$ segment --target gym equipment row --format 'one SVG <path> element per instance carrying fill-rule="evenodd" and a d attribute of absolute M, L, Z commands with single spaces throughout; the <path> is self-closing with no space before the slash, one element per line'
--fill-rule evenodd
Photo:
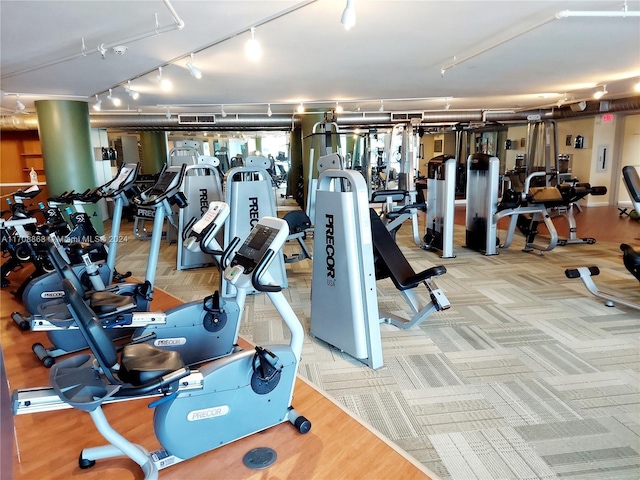
<path fill-rule="evenodd" d="M 509 188 L 505 189 L 500 203 L 498 203 L 499 179 L 499 158 L 476 152 L 468 157 L 467 166 L 466 247 L 485 252 L 486 255 L 497 255 L 497 248 L 507 248 L 511 245 L 517 227 L 525 237 L 525 245 L 522 251 L 529 252 L 537 250 L 541 253 L 552 250 L 557 245 L 596 243 L 594 238 L 577 239 L 575 221 L 572 215 L 571 205 L 588 195 L 603 195 L 607 192 L 606 187 L 593 187 L 585 183 L 562 183 L 555 186 L 532 187 L 531 182 L 535 177 L 547 175 L 543 172 L 531 174 L 526 179 L 524 192 L 519 193 Z M 568 240 L 560 240 L 551 215 L 565 217 L 569 223 L 571 235 Z M 537 227 L 540 222 L 544 223 L 549 233 L 549 241 L 545 246 L 534 242 L 538 232 Z M 505 241 L 501 244 L 497 234 L 497 223 L 504 218 L 510 218 Z"/>

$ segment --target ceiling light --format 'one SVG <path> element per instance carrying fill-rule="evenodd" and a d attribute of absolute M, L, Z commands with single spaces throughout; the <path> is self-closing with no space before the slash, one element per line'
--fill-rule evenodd
<path fill-rule="evenodd" d="M 303 105 L 303 103 L 300 103 L 297 108 L 297 112 L 300 113 L 304 113 L 305 109 Z"/>
<path fill-rule="evenodd" d="M 125 54 L 128 48 L 128 47 L 123 45 L 113 46 L 112 50 L 114 54 L 121 56 Z"/>
<path fill-rule="evenodd" d="M 381 100 L 380 103 L 379 112 L 384 112 L 384 107 L 383 100 Z"/>
<path fill-rule="evenodd" d="M 138 99 L 140 94 L 136 91 L 131 88 L 131 81 L 129 80 L 127 84 L 127 87 L 125 87 L 125 92 L 130 95 L 130 96 L 133 100 L 137 100 Z"/>
<path fill-rule="evenodd" d="M 24 104 L 20 101 L 19 96 L 20 95 L 16 95 L 16 107 L 17 111 L 22 111 L 26 108 Z"/>
<path fill-rule="evenodd" d="M 261 56 L 261 47 L 259 43 L 255 38 L 255 27 L 251 27 L 250 31 L 251 33 L 251 38 L 246 42 L 245 47 L 245 53 L 248 59 L 252 61 L 258 61 Z"/>
<path fill-rule="evenodd" d="M 201 79 L 202 78 L 202 74 L 201 70 L 194 66 L 193 62 L 194 60 L 194 55 L 195 54 L 191 53 L 191 61 L 186 64 L 187 68 L 188 68 L 190 73 L 193 77 L 197 79 Z"/>
<path fill-rule="evenodd" d="M 267 114 L 270 118 L 272 116 L 272 112 L 270 104 L 269 105 L 268 103 Z"/>
<path fill-rule="evenodd" d="M 93 105 L 93 109 L 97 111 L 99 111 L 101 110 L 101 106 L 102 100 L 101 101 L 96 93 L 95 98 L 96 96 L 96 103 Z"/>
<path fill-rule="evenodd" d="M 341 22 L 344 26 L 346 30 L 350 30 L 354 26 L 356 22 L 355 0 L 347 0 L 346 6 L 342 14 Z"/>
<path fill-rule="evenodd" d="M 599 99 L 603 97 L 604 95 L 608 93 L 607 88 L 606 90 L 606 85 L 604 85 L 602 90 L 596 91 L 593 96 L 595 99 Z"/>
<path fill-rule="evenodd" d="M 638 92 L 640 92 L 640 82 L 639 82 L 634 86 L 634 90 Z"/>
<path fill-rule="evenodd" d="M 450 108 L 450 104 L 448 100 L 447 100 L 445 104 L 445 105 L 444 109 L 447 110 L 451 109 Z"/>
<path fill-rule="evenodd" d="M 340 103 L 336 102 L 335 112 L 338 113 L 343 113 L 343 107 L 338 104 Z"/>
<path fill-rule="evenodd" d="M 160 84 L 163 91 L 167 91 L 171 90 L 172 86 L 172 84 L 170 80 L 165 78 L 163 78 L 162 71 L 162 67 L 158 67 L 158 71 L 159 71 L 158 75 L 156 77 L 157 80 Z"/>
<path fill-rule="evenodd" d="M 221 105 L 221 114 L 223 118 L 227 116 L 227 114 L 224 109 L 224 105 Z"/>
<path fill-rule="evenodd" d="M 112 101 L 113 105 L 117 107 L 120 106 L 121 102 L 121 101 L 119 98 L 115 97 L 112 96 L 112 90 L 110 87 L 109 92 L 109 96 L 108 94 L 107 98 Z"/>

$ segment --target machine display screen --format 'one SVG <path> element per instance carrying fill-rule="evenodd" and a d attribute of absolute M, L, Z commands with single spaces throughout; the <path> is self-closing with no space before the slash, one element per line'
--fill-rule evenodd
<path fill-rule="evenodd" d="M 176 172 L 164 172 L 158 180 L 149 193 L 150 195 L 154 195 L 158 196 L 164 193 L 168 190 L 176 175 Z"/>
<path fill-rule="evenodd" d="M 254 229 L 233 259 L 232 264 L 239 264 L 245 267 L 245 272 L 248 273 L 252 271 L 263 256 L 277 234 L 279 230 L 261 224 L 258 228 Z"/>

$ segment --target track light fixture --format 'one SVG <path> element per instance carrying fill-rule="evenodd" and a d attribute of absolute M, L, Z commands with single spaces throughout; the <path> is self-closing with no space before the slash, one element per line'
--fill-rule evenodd
<path fill-rule="evenodd" d="M 568 100 L 568 94 L 565 92 L 562 98 L 559 99 L 557 103 L 557 107 L 559 108 L 563 106 Z"/>
<path fill-rule="evenodd" d="M 305 109 L 302 102 L 298 105 L 297 109 L 297 113 L 304 113 Z"/>
<path fill-rule="evenodd" d="M 344 112 L 342 111 L 344 111 L 342 106 L 339 105 L 339 102 L 336 102 L 335 112 L 339 114 Z"/>
<path fill-rule="evenodd" d="M 127 83 L 127 87 L 125 87 L 125 92 L 130 95 L 130 96 L 133 100 L 137 100 L 139 97 L 139 92 L 136 91 L 131 88 L 131 83 L 130 79 Z"/>
<path fill-rule="evenodd" d="M 603 97 L 604 95 L 608 93 L 607 88 L 606 90 L 606 85 L 604 85 L 602 90 L 596 91 L 593 96 L 594 96 L 595 99 L 599 99 Z"/>
<path fill-rule="evenodd" d="M 636 92 L 640 92 L 640 82 L 638 82 L 634 87 L 634 89 Z"/>
<path fill-rule="evenodd" d="M 248 59 L 252 61 L 258 61 L 261 56 L 261 47 L 259 42 L 255 38 L 255 27 L 251 27 L 250 32 L 252 37 L 246 42 L 245 47 L 245 53 Z"/>
<path fill-rule="evenodd" d="M 268 104 L 267 112 L 267 116 L 270 117 L 272 116 L 272 112 L 270 104 Z"/>
<path fill-rule="evenodd" d="M 191 59 L 186 65 L 189 70 L 190 74 L 195 78 L 197 79 L 201 79 L 202 78 L 202 74 L 201 70 L 194 66 L 193 61 L 194 63 L 194 55 L 192 52 L 190 56 L 192 58 Z"/>
<path fill-rule="evenodd" d="M 356 22 L 355 0 L 347 0 L 346 5 L 341 18 L 341 22 L 346 30 L 350 30 L 354 26 Z"/>
<path fill-rule="evenodd" d="M 112 96 L 112 90 L 110 87 L 109 91 L 109 95 L 107 97 L 110 101 L 111 99 L 112 104 L 117 107 L 120 106 L 121 102 L 121 100 L 117 97 Z"/>
<path fill-rule="evenodd" d="M 97 102 L 93 105 L 93 109 L 97 111 L 100 111 L 101 109 L 102 100 L 100 99 L 99 98 L 97 94 L 95 95 L 96 101 Z"/>
<path fill-rule="evenodd" d="M 383 100 L 381 100 L 380 103 L 379 112 L 384 112 L 384 107 Z"/>
<path fill-rule="evenodd" d="M 221 105 L 221 114 L 224 119 L 227 115 L 227 114 L 224 108 L 224 105 Z"/>
<path fill-rule="evenodd" d="M 19 95 L 16 95 L 16 108 L 18 112 L 24 111 L 26 107 L 25 106 L 20 100 Z"/>
<path fill-rule="evenodd" d="M 163 91 L 170 91 L 172 87 L 172 84 L 170 80 L 163 77 L 162 71 L 162 67 L 158 67 L 159 72 L 156 78 L 160 84 Z"/>
<path fill-rule="evenodd" d="M 107 59 L 106 58 L 107 49 L 106 48 L 104 44 L 102 44 L 97 47 L 98 52 L 100 53 L 103 60 Z M 83 40 L 84 42 L 84 39 Z"/>

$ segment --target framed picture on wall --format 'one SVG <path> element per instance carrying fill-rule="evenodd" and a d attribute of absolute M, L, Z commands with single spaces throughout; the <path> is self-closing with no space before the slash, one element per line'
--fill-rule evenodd
<path fill-rule="evenodd" d="M 437 139 L 439 140 L 434 140 L 434 153 L 442 153 L 443 149 L 443 140 L 441 139 Z"/>

